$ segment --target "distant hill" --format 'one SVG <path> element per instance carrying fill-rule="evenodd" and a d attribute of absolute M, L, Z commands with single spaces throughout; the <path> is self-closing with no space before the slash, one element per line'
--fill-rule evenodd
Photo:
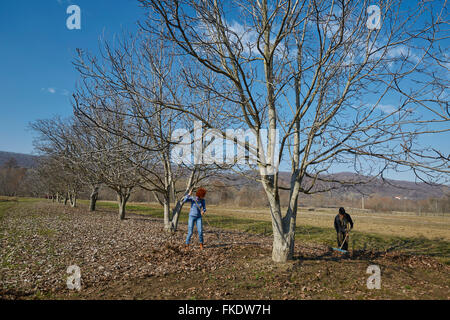
<path fill-rule="evenodd" d="M 18 166 L 25 168 L 31 168 L 36 166 L 37 161 L 38 157 L 33 155 L 17 153 L 8 152 L 0 151 L 0 167 L 4 165 L 7 161 L 11 159 L 11 158 L 16 160 L 18 164 Z"/>
<path fill-rule="evenodd" d="M 317 182 L 315 189 L 320 190 L 328 189 L 331 186 L 338 188 L 333 190 L 333 194 L 345 197 L 361 198 L 361 195 L 367 196 L 376 195 L 384 197 L 415 200 L 431 198 L 440 198 L 447 194 L 450 194 L 450 187 L 445 185 L 432 185 L 421 182 L 417 182 L 387 179 L 374 178 L 374 177 L 360 175 L 349 172 L 343 172 L 322 176 L 323 179 L 360 183 L 357 185 L 342 185 L 337 183 L 327 182 Z M 260 189 L 262 188 L 259 182 L 245 178 L 237 174 L 230 174 L 223 182 L 241 187 L 245 187 L 253 189 Z M 280 185 L 288 187 L 290 184 L 290 173 L 286 172 L 280 172 Z M 305 178 L 306 186 L 311 179 Z M 253 176 L 253 174 L 248 174 L 248 176 Z"/>
<path fill-rule="evenodd" d="M 391 197 L 399 199 L 409 199 L 414 200 L 432 198 L 440 198 L 447 194 L 449 194 L 450 190 L 449 186 L 436 184 L 432 185 L 421 182 L 408 181 L 388 179 L 375 178 L 367 176 L 363 176 L 347 172 L 330 175 L 330 177 L 341 180 L 364 182 L 368 182 L 364 184 L 360 185 L 359 184 L 357 193 L 362 193 L 365 195 L 371 195 L 376 194 L 383 197 Z M 343 188 L 351 192 L 355 192 L 355 187 Z"/>

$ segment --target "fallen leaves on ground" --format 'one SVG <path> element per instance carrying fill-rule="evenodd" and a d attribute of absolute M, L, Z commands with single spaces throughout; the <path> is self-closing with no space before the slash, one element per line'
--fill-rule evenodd
<path fill-rule="evenodd" d="M 402 281 L 412 282 L 409 269 L 431 270 L 435 274 L 448 274 L 448 267 L 427 256 L 407 256 L 400 253 L 354 252 L 348 256 L 342 256 L 332 251 L 329 247 L 317 244 L 295 244 L 296 260 L 282 265 L 273 264 L 270 258 L 273 238 L 249 233 L 216 229 L 205 226 L 205 249 L 200 251 L 196 238 L 188 251 L 183 250 L 187 226 L 181 224 L 177 233 L 164 232 L 162 220 L 128 213 L 126 220 L 120 221 L 113 211 L 107 210 L 91 213 L 82 208 L 70 208 L 48 202 L 30 203 L 20 203 L 10 209 L 0 222 L 1 252 L 0 298 L 12 299 L 25 298 L 161 298 L 256 299 L 343 298 L 347 297 L 358 298 L 371 295 L 365 287 L 365 269 L 369 262 L 380 264 L 390 282 L 385 285 L 399 291 L 399 297 L 408 297 L 409 292 L 402 285 Z M 430 293 L 448 299 L 448 277 L 444 283 L 432 283 L 426 279 L 421 279 L 423 290 L 415 293 L 418 298 Z M 67 290 L 67 268 L 72 265 L 80 266 L 83 287 L 79 293 Z"/>

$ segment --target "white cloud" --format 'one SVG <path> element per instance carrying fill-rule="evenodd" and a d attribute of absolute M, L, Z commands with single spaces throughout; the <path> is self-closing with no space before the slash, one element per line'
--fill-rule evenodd
<path fill-rule="evenodd" d="M 232 22 L 229 27 L 230 31 L 234 32 L 237 36 L 237 38 L 235 35 L 231 35 L 230 38 L 232 42 L 237 42 L 239 37 L 241 42 L 244 47 L 244 50 L 247 54 L 251 50 L 256 47 L 256 44 L 258 36 L 257 32 L 247 27 L 247 28 L 243 25 L 236 21 L 232 21 Z"/>
<path fill-rule="evenodd" d="M 387 105 L 379 104 L 375 107 L 377 108 L 383 112 L 383 113 L 388 114 L 398 111 L 399 110 L 395 107 L 391 105 Z"/>
<path fill-rule="evenodd" d="M 251 27 L 234 20 L 224 21 L 223 24 L 227 26 L 227 35 L 234 48 L 239 48 L 233 53 L 238 54 L 243 54 L 247 56 L 261 56 L 257 49 L 258 33 Z M 214 26 L 204 21 L 198 24 L 199 35 L 207 41 L 214 42 L 218 41 Z M 279 58 L 287 56 L 295 57 L 297 50 L 296 46 L 288 48 L 285 43 L 279 43 L 274 55 Z M 272 32 L 271 37 L 277 34 L 279 26 L 274 25 L 272 28 Z M 273 39 L 270 40 L 273 44 Z"/>
<path fill-rule="evenodd" d="M 41 88 L 41 91 L 46 92 L 51 94 L 55 94 L 56 93 L 56 89 L 52 87 L 47 87 L 49 88 Z"/>
<path fill-rule="evenodd" d="M 46 88 L 41 88 L 41 91 L 47 93 L 54 94 L 58 94 L 66 96 L 67 96 L 71 93 L 66 89 L 60 89 L 53 87 L 50 87 Z"/>

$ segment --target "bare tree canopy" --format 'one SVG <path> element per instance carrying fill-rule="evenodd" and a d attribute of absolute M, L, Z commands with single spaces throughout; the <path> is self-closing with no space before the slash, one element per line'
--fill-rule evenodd
<path fill-rule="evenodd" d="M 270 1 L 168 0 L 140 0 L 148 10 L 148 20 L 141 25 L 145 31 L 175 45 L 183 62 L 180 72 L 189 85 L 208 94 L 195 96 L 196 101 L 166 101 L 165 106 L 201 121 L 208 127 L 216 128 L 196 110 L 205 103 L 204 97 L 224 103 L 209 106 L 210 112 L 229 121 L 230 125 L 251 129 L 260 135 L 262 129 L 279 130 L 279 142 L 274 134 L 268 134 L 267 157 L 279 159 L 279 163 L 290 163 L 291 183 L 289 187 L 279 185 L 278 170 L 268 173 L 264 161 L 258 163 L 261 180 L 270 204 L 274 234 L 273 260 L 284 261 L 292 257 L 299 192 L 311 192 L 317 181 L 323 180 L 333 167 L 340 165 L 352 166 L 355 171 L 381 175 L 387 170 L 400 170 L 411 168 L 419 180 L 447 182 L 449 175 L 448 156 L 432 146 L 424 145 L 422 137 L 430 135 L 441 135 L 449 133 L 448 84 L 448 29 L 446 2 L 420 2 L 413 6 L 401 1 L 381 1 L 378 5 L 380 12 L 379 21 L 374 21 L 367 1 Z M 289 208 L 282 214 L 279 198 L 280 187 L 290 189 Z M 258 139 L 258 149 L 264 147 Z"/>
<path fill-rule="evenodd" d="M 184 83 L 182 78 L 178 73 L 175 54 L 172 46 L 166 44 L 160 39 L 140 35 L 132 36 L 125 33 L 113 47 L 107 42 L 101 43 L 101 56 L 95 57 L 81 50 L 74 64 L 83 79 L 74 97 L 74 112 L 78 120 L 88 126 L 115 136 L 134 146 L 140 153 L 151 155 L 152 165 L 147 162 L 142 165 L 137 164 L 137 173 L 141 178 L 140 187 L 154 194 L 156 199 L 164 208 L 165 230 L 176 231 L 179 215 L 183 204 L 182 199 L 192 188 L 206 182 L 207 178 L 217 171 L 215 166 L 200 166 L 192 162 L 176 163 L 172 160 L 174 148 L 180 143 L 174 140 L 174 132 L 178 129 L 186 129 L 192 131 L 192 123 L 184 113 L 167 107 L 166 104 L 185 103 L 191 100 L 192 89 Z M 220 120 L 213 114 L 207 114 L 208 109 L 203 106 L 198 108 L 196 112 L 202 112 L 202 117 L 217 124 Z M 127 124 L 123 126 L 111 125 L 118 116 Z M 121 107 L 117 108 L 111 101 L 121 99 Z M 172 201 L 176 205 L 171 209 Z"/>

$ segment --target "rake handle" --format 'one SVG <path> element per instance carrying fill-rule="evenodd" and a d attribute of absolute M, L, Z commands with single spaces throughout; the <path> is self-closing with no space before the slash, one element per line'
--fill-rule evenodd
<path fill-rule="evenodd" d="M 340 250 L 342 250 L 342 248 L 346 241 L 349 235 L 349 233 L 348 231 L 341 245 Z"/>

